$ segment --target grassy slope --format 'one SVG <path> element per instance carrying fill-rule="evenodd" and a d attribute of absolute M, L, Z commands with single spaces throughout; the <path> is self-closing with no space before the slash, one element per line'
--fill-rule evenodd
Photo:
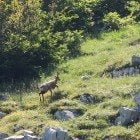
<path fill-rule="evenodd" d="M 105 33 L 98 39 L 89 39 L 82 44 L 83 55 L 77 58 L 68 61 L 64 63 L 59 66 L 61 81 L 59 84 L 59 89 L 64 95 L 64 97 L 58 100 L 51 102 L 50 98 L 50 94 L 46 94 L 46 100 L 45 104 L 40 103 L 38 96 L 37 91 L 30 93 L 25 93 L 20 102 L 20 96 L 10 96 L 9 100 L 4 102 L 0 102 L 0 110 L 10 113 L 0 121 L 0 132 L 7 132 L 11 134 L 13 133 L 13 125 L 16 124 L 20 125 L 27 129 L 31 129 L 37 133 L 40 133 L 44 124 L 46 125 L 61 126 L 69 130 L 70 134 L 74 136 L 86 137 L 86 139 L 91 140 L 95 140 L 104 138 L 106 136 L 117 136 L 115 135 L 123 136 L 127 139 L 140 139 L 140 123 L 138 123 L 128 127 L 116 126 L 112 123 L 114 117 L 118 111 L 119 107 L 126 106 L 131 107 L 135 105 L 131 97 L 134 92 L 139 92 L 140 88 L 140 76 L 130 77 L 124 77 L 120 78 L 112 79 L 106 76 L 100 77 L 103 72 L 111 67 L 120 67 L 130 62 L 132 55 L 136 54 L 140 54 L 140 44 L 133 46 L 129 46 L 129 43 L 132 42 L 140 37 L 140 26 L 136 25 L 120 31 L 115 32 Z M 75 108 L 80 110 L 82 115 L 76 118 L 66 122 L 62 122 L 58 121 L 53 118 L 52 112 L 57 109 L 62 109 L 64 108 Z M 87 105 L 80 102 L 76 97 L 85 92 L 91 93 L 96 96 L 97 102 L 92 105 Z M 81 80 L 81 76 L 87 74 L 91 76 L 91 80 L 85 81 Z"/>

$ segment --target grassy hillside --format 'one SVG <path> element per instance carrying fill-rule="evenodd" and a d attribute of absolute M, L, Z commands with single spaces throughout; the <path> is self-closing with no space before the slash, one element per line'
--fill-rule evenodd
<path fill-rule="evenodd" d="M 125 29 L 119 31 L 115 31 L 101 34 L 98 38 L 91 39 L 87 39 L 82 45 L 82 55 L 74 59 L 69 60 L 64 63 L 59 65 L 58 70 L 60 72 L 60 76 L 59 89 L 55 89 L 55 94 L 51 102 L 49 91 L 45 96 L 45 103 L 40 103 L 37 89 L 34 89 L 30 92 L 25 93 L 21 90 L 19 95 L 9 95 L 9 99 L 6 101 L 0 102 L 0 110 L 9 114 L 0 120 L 0 131 L 5 132 L 11 134 L 15 133 L 13 127 L 17 123 L 19 127 L 21 126 L 26 129 L 30 129 L 39 134 L 41 134 L 44 126 L 61 126 L 67 129 L 72 136 L 77 137 L 88 140 L 99 140 L 104 138 L 107 136 L 121 136 L 125 139 L 129 140 L 136 139 L 136 140 L 140 139 L 140 123 L 135 124 L 127 127 L 114 125 L 115 116 L 117 113 L 119 108 L 125 106 L 129 107 L 133 107 L 135 104 L 131 96 L 133 94 L 140 91 L 140 76 L 131 76 L 116 78 L 113 79 L 104 73 L 108 70 L 115 68 L 121 67 L 131 62 L 131 58 L 134 54 L 139 55 L 140 53 L 140 44 L 138 43 L 131 45 L 130 44 L 136 40 L 140 38 L 140 25 L 136 25 L 134 26 L 130 26 Z M 80 116 L 73 119 L 65 122 L 57 121 L 53 116 L 54 111 L 58 109 L 63 109 L 65 108 L 76 109 L 80 112 Z M 95 104 L 89 105 L 85 104 L 79 101 L 78 96 L 84 93 L 88 93 L 93 94 L 96 98 Z M 85 81 L 80 78 L 85 75 L 90 76 L 90 79 Z M 51 78 L 49 77 L 42 76 L 41 83 Z"/>

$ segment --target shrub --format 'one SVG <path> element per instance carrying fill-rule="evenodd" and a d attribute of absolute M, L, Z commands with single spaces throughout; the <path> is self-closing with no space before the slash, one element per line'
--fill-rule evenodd
<path fill-rule="evenodd" d="M 39 71 L 47 68 L 51 65 L 55 65 L 67 58 L 78 55 L 80 51 L 80 44 L 82 37 L 80 31 L 75 31 L 64 29 L 60 26 L 60 28 L 55 27 L 57 26 L 59 27 L 58 21 L 60 20 L 64 21 L 65 17 L 59 13 L 57 17 L 57 13 L 54 17 L 50 11 L 48 14 L 42 10 L 42 3 L 39 1 L 30 0 L 25 2 L 21 2 L 16 0 L 12 0 L 10 1 L 0 1 L 0 18 L 2 19 L 1 26 L 1 39 L 0 48 L 1 46 L 0 53 L 0 81 L 7 81 L 13 79 L 22 79 L 25 77 L 31 77 L 38 76 Z M 64 30 L 58 30 L 62 28 Z"/>
<path fill-rule="evenodd" d="M 132 16 L 137 20 L 135 21 L 140 21 L 140 2 L 137 0 L 133 1 L 135 0 L 128 2 L 127 7 L 127 8 L 130 12 L 131 16 Z"/>
<path fill-rule="evenodd" d="M 111 12 L 106 15 L 105 16 L 103 20 L 104 25 L 105 29 L 113 30 L 117 30 L 125 26 L 133 23 L 134 22 L 133 18 L 129 16 L 122 18 L 120 16 L 117 12 Z"/>

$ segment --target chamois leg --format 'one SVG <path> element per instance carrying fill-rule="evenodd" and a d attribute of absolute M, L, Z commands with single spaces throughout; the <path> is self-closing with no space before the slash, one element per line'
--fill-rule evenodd
<path fill-rule="evenodd" d="M 41 91 L 39 94 L 40 98 L 40 102 L 41 100 Z"/>
<path fill-rule="evenodd" d="M 42 92 L 42 98 L 44 103 L 44 94 Z"/>
<path fill-rule="evenodd" d="M 53 95 L 52 90 L 50 90 L 51 94 L 51 99 L 52 97 L 52 93 Z"/>

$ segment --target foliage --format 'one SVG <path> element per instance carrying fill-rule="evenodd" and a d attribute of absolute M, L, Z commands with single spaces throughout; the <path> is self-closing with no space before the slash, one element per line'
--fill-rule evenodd
<path fill-rule="evenodd" d="M 60 75 L 59 89 L 55 89 L 54 96 L 57 96 L 57 93 L 63 92 L 64 96 L 62 98 L 51 100 L 51 93 L 47 92 L 45 95 L 45 102 L 40 102 L 39 99 L 38 90 L 33 88 L 31 91 L 25 91 L 21 85 L 20 93 L 22 93 L 22 100 L 20 100 L 21 95 L 19 94 L 10 95 L 7 101 L 0 101 L 0 110 L 4 112 L 8 113 L 5 117 L 0 120 L 0 132 L 4 132 L 10 134 L 16 134 L 13 130 L 14 125 L 22 126 L 23 129 L 31 130 L 36 133 L 40 135 L 45 126 L 56 126 L 61 127 L 68 130 L 68 133 L 72 135 L 75 138 L 83 139 L 88 140 L 101 140 L 107 138 L 113 139 L 120 138 L 130 140 L 136 140 L 140 139 L 140 123 L 136 123 L 136 124 L 125 127 L 126 126 L 116 126 L 114 122 L 118 114 L 117 114 L 120 107 L 135 107 L 136 105 L 132 97 L 133 93 L 139 93 L 140 89 L 140 76 L 125 76 L 116 78 L 112 78 L 105 76 L 101 78 L 101 73 L 113 65 L 115 69 L 116 68 L 121 67 L 127 64 L 131 61 L 132 56 L 140 53 L 140 43 L 132 45 L 134 46 L 129 46 L 130 42 L 132 42 L 139 39 L 140 33 L 140 25 L 135 25 L 124 28 L 117 31 L 113 31 L 102 34 L 99 39 L 94 38 L 86 40 L 81 46 L 82 56 L 66 61 L 59 65 Z M 56 110 L 62 110 L 64 109 L 75 110 L 79 115 L 72 119 L 68 121 L 59 121 L 55 119 L 54 114 Z M 92 104 L 85 104 L 79 100 L 79 95 L 84 93 L 89 93 L 101 100 Z M 81 77 L 86 74 L 90 74 L 91 78 L 85 82 Z M 50 79 L 50 77 L 44 78 L 41 82 Z M 7 90 L 6 85 L 5 86 L 5 90 Z"/>
<path fill-rule="evenodd" d="M 130 0 L 64 0 L 59 0 L 55 1 L 47 0 L 39 1 L 41 0 L 28 0 L 24 1 L 12 0 L 0 0 L 0 62 L 0 80 L 5 81 L 13 79 L 22 79 L 25 77 L 32 77 L 39 76 L 39 73 L 43 70 L 48 70 L 51 66 L 55 67 L 59 63 L 70 58 L 77 56 L 80 52 L 80 44 L 83 39 L 83 36 L 91 35 L 97 30 L 97 34 L 104 30 L 104 26 L 108 29 L 119 29 L 129 24 L 132 24 L 133 20 L 139 21 L 139 0 L 128 1 Z"/>
<path fill-rule="evenodd" d="M 81 32 L 66 30 L 62 32 L 58 31 L 54 32 L 54 28 L 52 24 L 53 22 L 50 17 L 51 13 L 48 15 L 44 12 L 41 9 L 42 4 L 38 1 L 33 0 L 29 0 L 25 2 L 21 2 L 16 0 L 9 1 L 0 1 L 0 14 L 1 12 L 0 18 L 2 19 L 1 26 L 1 41 L 0 48 L 1 46 L 0 53 L 0 79 L 3 80 L 17 79 L 22 78 L 28 76 L 33 77 L 31 76 L 37 75 L 40 68 L 45 68 L 51 64 L 56 64 L 60 62 L 68 57 L 75 56 L 79 53 L 79 48 L 80 50 L 79 44 L 81 41 Z"/>
<path fill-rule="evenodd" d="M 128 3 L 127 7 L 131 14 L 131 16 L 132 16 L 137 20 L 135 21 L 140 21 L 140 1 L 136 0 L 134 1 L 132 1 L 128 2 Z"/>
<path fill-rule="evenodd" d="M 128 16 L 129 17 L 121 18 L 120 15 L 116 12 L 111 12 L 106 15 L 105 16 L 103 20 L 103 21 L 105 28 L 105 29 L 112 30 L 116 29 L 117 30 L 127 25 L 129 25 L 133 23 L 134 22 L 132 17 Z"/>

